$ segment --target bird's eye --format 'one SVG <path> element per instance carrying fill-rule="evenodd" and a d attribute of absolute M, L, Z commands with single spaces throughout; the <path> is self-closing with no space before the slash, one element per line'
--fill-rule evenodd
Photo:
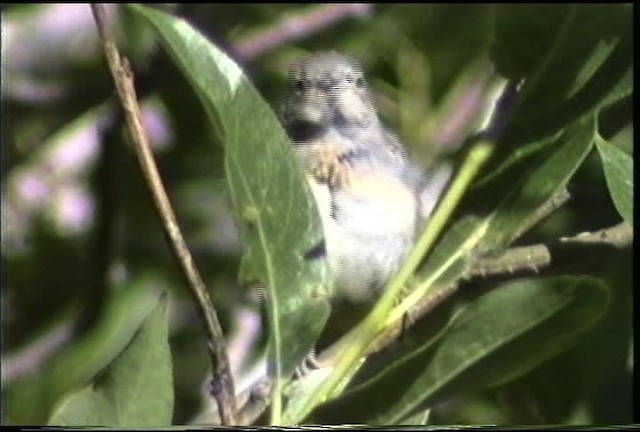
<path fill-rule="evenodd" d="M 295 89 L 298 91 L 304 91 L 308 86 L 307 82 L 306 81 L 302 79 L 298 79 L 295 83 Z"/>
<path fill-rule="evenodd" d="M 364 78 L 360 77 L 356 79 L 356 87 L 359 88 L 363 88 L 365 84 Z"/>

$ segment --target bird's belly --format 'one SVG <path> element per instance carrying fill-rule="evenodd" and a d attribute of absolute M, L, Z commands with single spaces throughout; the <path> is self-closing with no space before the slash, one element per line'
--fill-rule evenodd
<path fill-rule="evenodd" d="M 411 239 L 397 235 L 373 235 L 344 231 L 338 226 L 333 236 L 329 238 L 326 245 L 331 269 L 334 279 L 334 286 L 337 296 L 356 303 L 373 301 L 384 287 L 386 283 L 399 268 L 412 244 Z"/>
<path fill-rule="evenodd" d="M 323 224 L 328 261 L 333 278 L 333 289 L 336 296 L 356 303 L 372 301 L 390 278 L 398 269 L 412 245 L 415 231 L 415 203 L 413 195 L 395 193 L 391 202 L 383 197 L 384 190 L 378 189 L 375 194 L 369 196 L 361 190 L 356 193 L 349 193 L 349 190 L 330 192 L 327 186 L 309 179 Z M 391 194 L 397 191 L 386 190 Z M 387 189 L 394 186 L 387 184 Z"/>

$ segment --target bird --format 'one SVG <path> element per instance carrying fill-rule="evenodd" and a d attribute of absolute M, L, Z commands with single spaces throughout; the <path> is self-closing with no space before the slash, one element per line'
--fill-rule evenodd
<path fill-rule="evenodd" d="M 397 271 L 410 251 L 444 188 L 449 176 L 447 170 L 441 170 L 435 175 L 427 175 L 423 169 L 412 161 L 400 140 L 379 118 L 362 66 L 354 57 L 334 51 L 323 51 L 305 57 L 290 66 L 282 115 L 283 125 L 292 143 L 296 155 L 305 173 L 318 209 L 324 233 L 324 241 L 310 257 L 327 259 L 332 277 L 331 297 L 354 304 L 367 304 L 378 298 L 385 285 Z"/>

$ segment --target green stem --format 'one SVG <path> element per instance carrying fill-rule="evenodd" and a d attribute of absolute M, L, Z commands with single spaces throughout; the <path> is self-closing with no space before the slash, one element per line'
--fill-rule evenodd
<path fill-rule="evenodd" d="M 486 141 L 481 141 L 473 146 L 454 181 L 441 202 L 415 246 L 399 271 L 386 287 L 383 296 L 363 322 L 355 328 L 349 342 L 345 344 L 340 356 L 331 375 L 311 395 L 301 411 L 299 419 L 293 419 L 293 424 L 307 416 L 316 405 L 331 397 L 343 380 L 352 370 L 366 348 L 386 326 L 386 318 L 389 314 L 398 296 L 425 256 L 431 249 L 471 182 L 492 153 L 493 143 Z"/>

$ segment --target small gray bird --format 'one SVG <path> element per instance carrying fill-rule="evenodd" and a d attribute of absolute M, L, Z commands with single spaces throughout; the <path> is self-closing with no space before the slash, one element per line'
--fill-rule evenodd
<path fill-rule="evenodd" d="M 321 252 L 326 254 L 333 277 L 333 287 L 336 297 L 355 303 L 369 302 L 375 299 L 385 284 L 399 268 L 436 203 L 449 178 L 450 170 L 444 170 L 428 178 L 421 168 L 411 162 L 399 140 L 383 126 L 376 112 L 362 68 L 354 58 L 334 52 L 322 52 L 304 59 L 290 67 L 288 87 L 283 114 L 283 123 L 305 170 L 320 212 L 325 236 L 324 247 Z"/>

